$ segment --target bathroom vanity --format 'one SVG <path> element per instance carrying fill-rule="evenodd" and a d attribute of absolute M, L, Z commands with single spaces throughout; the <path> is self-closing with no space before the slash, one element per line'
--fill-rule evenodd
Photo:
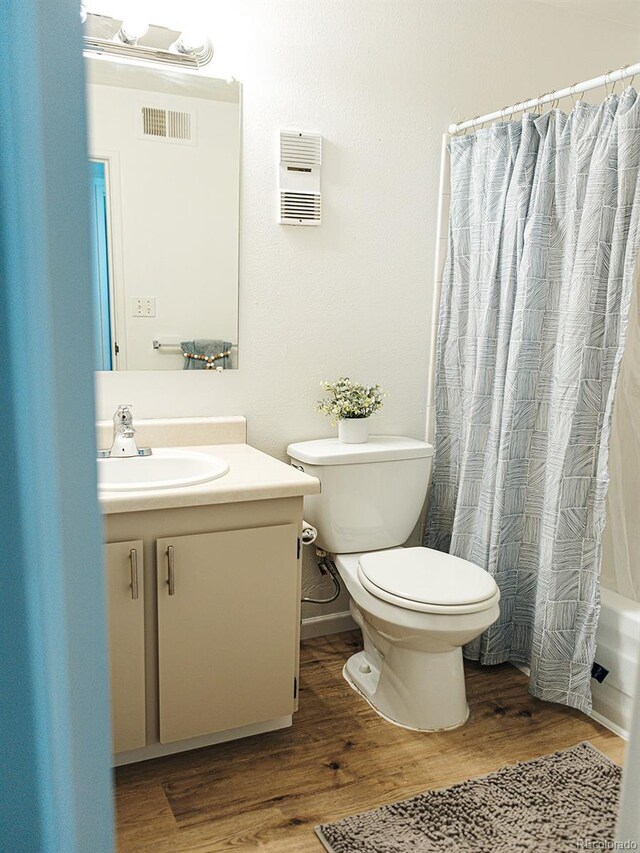
<path fill-rule="evenodd" d="M 100 491 L 105 527 L 114 754 L 117 765 L 288 726 L 297 705 L 301 559 L 302 496 L 319 492 L 319 481 L 247 445 L 244 418 L 138 422 L 137 439 L 153 447 L 181 447 L 226 461 L 230 469 L 224 476 L 196 485 L 177 488 L 148 488 L 137 491 Z M 106 425 L 99 425 L 99 444 L 106 445 Z"/>

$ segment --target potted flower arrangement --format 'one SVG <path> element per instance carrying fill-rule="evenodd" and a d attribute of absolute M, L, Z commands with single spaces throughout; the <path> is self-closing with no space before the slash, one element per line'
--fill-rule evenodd
<path fill-rule="evenodd" d="M 318 402 L 317 411 L 325 415 L 331 416 L 333 423 L 338 422 L 338 434 L 340 441 L 347 443 L 364 443 L 368 441 L 369 429 L 368 418 L 382 407 L 384 394 L 383 390 L 379 385 L 369 386 L 353 382 L 347 377 L 341 377 L 334 383 L 324 382 L 320 384 L 329 396 Z"/>

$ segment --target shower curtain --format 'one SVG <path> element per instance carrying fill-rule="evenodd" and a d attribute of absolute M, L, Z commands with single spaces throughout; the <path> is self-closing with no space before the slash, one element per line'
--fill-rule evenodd
<path fill-rule="evenodd" d="M 638 298 L 638 268 L 633 289 L 624 357 L 621 366 L 613 415 L 609 463 L 610 481 L 607 496 L 607 519 L 602 542 L 602 567 L 601 572 L 603 585 L 634 601 L 640 601 L 640 524 L 638 518 L 640 507 L 640 305 Z"/>
<path fill-rule="evenodd" d="M 425 544 L 477 563 L 493 575 L 501 590 L 499 621 L 465 648 L 465 656 L 490 665 L 507 661 L 531 666 L 530 689 L 535 696 L 591 711 L 590 682 L 599 605 L 599 572 L 613 400 L 623 349 L 634 270 L 640 239 L 640 101 L 632 88 L 596 107 L 580 102 L 568 116 L 558 109 L 538 117 L 531 115 L 451 141 L 451 202 L 448 251 L 443 279 L 437 353 L 435 454 Z"/>

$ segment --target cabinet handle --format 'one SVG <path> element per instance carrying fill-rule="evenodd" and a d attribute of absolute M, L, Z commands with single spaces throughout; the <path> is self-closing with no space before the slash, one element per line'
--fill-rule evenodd
<path fill-rule="evenodd" d="M 168 578 L 167 583 L 169 588 L 168 592 L 170 596 L 175 594 L 175 577 L 174 554 L 174 546 L 169 545 L 167 548 L 168 572 Z"/>
<path fill-rule="evenodd" d="M 139 595 L 138 574 L 137 549 L 131 549 L 130 553 L 131 591 L 131 596 L 133 600 L 138 599 Z"/>

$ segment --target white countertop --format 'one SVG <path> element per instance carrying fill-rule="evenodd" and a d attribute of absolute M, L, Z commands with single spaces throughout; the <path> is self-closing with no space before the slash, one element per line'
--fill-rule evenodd
<path fill-rule="evenodd" d="M 246 444 L 234 443 L 189 447 L 194 451 L 220 457 L 229 464 L 230 469 L 227 474 L 217 479 L 197 485 L 172 489 L 147 489 L 142 491 L 118 492 L 99 491 L 99 501 L 103 513 L 108 514 L 268 499 L 293 497 L 320 493 L 320 481 Z"/>

